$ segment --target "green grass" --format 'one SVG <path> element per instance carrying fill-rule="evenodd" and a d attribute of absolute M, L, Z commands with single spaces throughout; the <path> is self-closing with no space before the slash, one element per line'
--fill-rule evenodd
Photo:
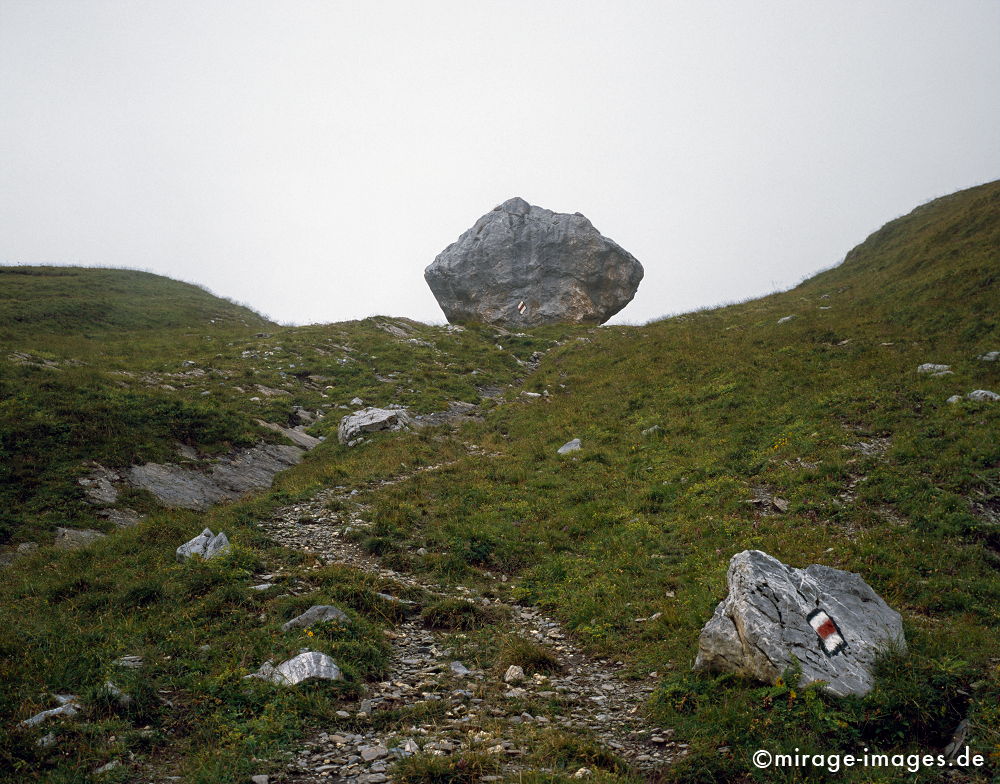
<path fill-rule="evenodd" d="M 0 769 L 60 782 L 125 750 L 198 781 L 241 781 L 249 758 L 273 755 L 312 723 L 333 729 L 342 687 L 287 693 L 240 681 L 240 675 L 305 643 L 278 632 L 280 621 L 320 599 L 343 606 L 356 622 L 309 638 L 332 652 L 350 675 L 346 690 L 381 674 L 386 659 L 380 629 L 397 622 L 373 596 L 379 586 L 345 566 L 317 569 L 263 540 L 254 524 L 271 509 L 332 485 L 360 491 L 334 512 L 366 503 L 364 546 L 398 568 L 537 605 L 555 616 L 591 652 L 621 659 L 636 678 L 658 673 L 649 719 L 691 745 L 688 760 L 664 772 L 667 781 L 823 780 L 822 774 L 755 772 L 748 760 L 756 748 L 855 752 L 859 743 L 893 751 L 937 753 L 961 718 L 971 717 L 970 745 L 994 760 L 975 782 L 997 775 L 1000 717 L 1000 611 L 1000 405 L 945 400 L 978 388 L 1000 390 L 1000 365 L 976 358 L 1000 347 L 1000 184 L 992 183 L 932 202 L 881 228 L 836 267 L 786 293 L 634 327 L 546 328 L 520 337 L 473 325 L 460 332 L 387 318 L 304 328 L 263 327 L 235 316 L 213 325 L 198 317 L 104 332 L 91 314 L 78 329 L 57 308 L 45 329 L 47 305 L 31 305 L 31 288 L 20 289 L 25 320 L 3 319 L 7 345 L 34 357 L 35 367 L 0 357 L 1 537 L 46 542 L 54 525 L 100 526 L 74 482 L 88 459 L 120 468 L 135 460 L 169 459 L 179 440 L 214 454 L 268 436 L 253 420 L 289 421 L 295 404 L 331 414 L 310 432 L 330 436 L 350 398 L 433 412 L 454 399 L 481 402 L 485 420 L 448 431 L 379 435 L 355 450 L 328 440 L 263 496 L 201 515 L 160 511 L 145 498 L 127 500 L 151 519 L 82 553 L 40 552 L 0 574 L 0 624 L 17 631 L 0 641 L 5 727 L 44 706 L 43 693 L 67 690 L 92 697 L 93 713 L 61 730 L 59 752 L 35 748 L 36 732 L 13 732 L 0 742 Z M 864 699 L 836 700 L 820 691 L 689 672 L 700 629 L 724 595 L 728 559 L 747 548 L 760 548 L 796 567 L 818 562 L 859 573 L 903 616 L 910 654 L 882 661 L 876 689 Z M 503 631 L 504 619 L 468 603 L 434 602 L 396 586 L 390 592 L 422 602 L 428 625 L 468 633 L 467 644 Z M 98 692 L 115 657 L 134 651 L 148 656 L 133 715 L 118 713 Z M 205 525 L 224 528 L 238 546 L 224 563 L 173 565 L 172 549 Z M 244 592 L 248 571 L 284 569 L 309 592 L 294 599 Z M 409 761 L 406 781 L 460 781 L 479 774 L 473 763 Z M 501 405 L 481 399 L 482 388 L 511 384 L 537 349 L 549 351 L 524 388 L 549 395 L 528 399 L 512 388 Z M 597 778 L 621 776 L 615 762 L 564 738 L 566 773 L 592 759 Z M 486 665 L 540 656 L 512 642 L 507 653 L 481 655 Z M 923 361 L 951 364 L 955 375 L 931 379 L 914 371 Z M 853 768 L 837 775 L 843 781 L 894 780 L 889 774 Z M 750 502 L 763 492 L 789 501 L 784 514 Z M 402 483 L 380 487 L 378 481 L 432 466 Z M 558 446 L 581 437 L 583 450 L 558 457 Z M 388 323 L 405 330 L 416 343 L 384 331 Z M 289 393 L 266 398 L 257 384 Z"/>

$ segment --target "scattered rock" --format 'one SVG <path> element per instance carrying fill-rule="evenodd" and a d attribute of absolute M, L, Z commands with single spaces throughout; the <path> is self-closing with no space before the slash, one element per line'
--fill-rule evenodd
<path fill-rule="evenodd" d="M 334 621 L 340 623 L 350 623 L 350 618 L 340 609 L 331 605 L 314 605 L 298 616 L 283 624 L 282 630 L 287 632 L 294 629 L 307 627 L 321 622 Z"/>
<path fill-rule="evenodd" d="M 729 593 L 701 632 L 695 669 L 738 673 L 772 683 L 797 659 L 802 669 L 801 682 L 825 681 L 827 690 L 839 696 L 865 694 L 874 686 L 873 665 L 878 652 L 892 645 L 905 646 L 901 618 L 857 574 L 814 564 L 803 570 L 790 567 L 762 551 L 743 551 L 732 558 L 728 573 Z"/>
<path fill-rule="evenodd" d="M 791 321 L 797 317 L 794 315 L 789 315 L 778 319 L 776 323 L 780 325 Z"/>
<path fill-rule="evenodd" d="M 368 746 L 359 748 L 359 753 L 362 759 L 366 762 L 371 762 L 378 759 L 384 758 L 388 753 L 387 747 L 382 746 Z"/>
<path fill-rule="evenodd" d="M 961 395 L 956 394 L 947 398 L 947 403 L 952 404 L 959 403 L 963 399 Z"/>
<path fill-rule="evenodd" d="M 284 427 L 275 423 L 271 423 L 257 419 L 257 424 L 270 430 L 280 433 L 298 446 L 308 450 L 312 450 L 322 442 L 321 439 L 309 435 L 299 429 Z"/>
<path fill-rule="evenodd" d="M 134 526 L 140 522 L 144 517 L 134 510 L 127 508 L 121 509 L 102 509 L 97 513 L 102 517 L 106 519 L 120 529 Z"/>
<path fill-rule="evenodd" d="M 93 464 L 93 468 L 88 475 L 77 480 L 78 484 L 83 487 L 88 503 L 99 506 L 109 506 L 117 503 L 118 491 L 114 483 L 121 481 L 121 475 L 99 464 Z"/>
<path fill-rule="evenodd" d="M 341 420 L 338 431 L 338 439 L 341 444 L 348 444 L 356 439 L 364 433 L 386 430 L 396 431 L 406 428 L 412 420 L 404 409 L 392 409 L 366 408 L 345 416 Z"/>
<path fill-rule="evenodd" d="M 143 657 L 139 655 L 128 655 L 121 657 L 114 662 L 115 666 L 131 669 L 138 669 L 142 667 L 143 663 Z"/>
<path fill-rule="evenodd" d="M 60 550 L 74 550 L 83 548 L 105 537 L 105 533 L 90 529 L 72 529 L 57 527 L 53 547 Z"/>
<path fill-rule="evenodd" d="M 925 363 L 918 366 L 916 372 L 922 374 L 940 375 L 951 371 L 951 365 L 929 363 Z"/>
<path fill-rule="evenodd" d="M 581 439 L 575 438 L 566 443 L 557 450 L 557 453 L 561 455 L 580 450 L 582 447 Z"/>
<path fill-rule="evenodd" d="M 306 651 L 284 662 L 276 667 L 267 662 L 255 673 L 244 677 L 249 678 L 259 678 L 280 685 L 294 686 L 310 678 L 316 678 L 328 680 L 343 680 L 343 674 L 332 658 L 320 652 Z"/>
<path fill-rule="evenodd" d="M 0 568 L 7 567 L 20 557 L 26 555 L 36 552 L 38 549 L 38 544 L 34 542 L 25 542 L 19 544 L 12 550 L 8 550 L 4 552 L 0 552 Z"/>
<path fill-rule="evenodd" d="M 642 436 L 648 436 L 656 434 L 663 432 L 663 428 L 659 425 L 654 425 L 641 431 Z"/>
<path fill-rule="evenodd" d="M 452 661 L 449 666 L 450 670 L 457 676 L 462 677 L 469 675 L 471 671 L 460 661 Z"/>
<path fill-rule="evenodd" d="M 944 750 L 945 757 L 949 760 L 953 760 L 965 748 L 970 725 L 969 720 L 966 718 L 961 720 L 954 731 L 949 743 Z"/>
<path fill-rule="evenodd" d="M 201 533 L 176 549 L 176 558 L 177 562 L 183 562 L 196 555 L 206 560 L 228 551 L 231 546 L 225 534 L 221 532 L 217 535 L 213 534 L 211 530 L 207 528 Z"/>
<path fill-rule="evenodd" d="M 77 714 L 81 708 L 78 699 L 75 695 L 53 695 L 60 704 L 58 707 L 42 711 L 27 719 L 20 722 L 20 725 L 28 727 L 35 726 L 53 718 L 64 717 L 71 717 Z"/>
<path fill-rule="evenodd" d="M 117 685 L 110 681 L 106 681 L 104 685 L 104 691 L 118 703 L 122 707 L 128 707 L 132 702 L 132 697 L 121 690 Z"/>
<path fill-rule="evenodd" d="M 118 760 L 113 760 L 96 769 L 94 772 L 95 775 L 99 775 L 110 772 L 119 767 L 122 763 Z"/>
<path fill-rule="evenodd" d="M 258 384 L 256 387 L 259 392 L 266 397 L 283 396 L 290 396 L 291 394 L 289 391 L 281 389 L 270 388 L 266 386 Z"/>
<path fill-rule="evenodd" d="M 251 784 L 269 784 L 270 779 L 268 775 L 259 774 L 261 775 L 255 775 L 251 777 Z"/>
<path fill-rule="evenodd" d="M 978 357 L 979 360 L 984 361 L 991 362 L 1000 361 L 1000 351 L 990 351 Z"/>
<path fill-rule="evenodd" d="M 965 397 L 970 400 L 978 402 L 992 402 L 1000 400 L 1000 395 L 992 391 L 980 389 L 968 393 Z"/>
<path fill-rule="evenodd" d="M 529 204 L 520 198 L 511 198 L 482 217 L 454 243 L 448 246 L 425 270 L 425 278 L 449 322 L 482 322 L 523 327 L 562 322 L 603 323 L 631 302 L 643 276 L 643 267 L 634 257 L 611 240 L 602 236 L 582 214 L 560 214 Z"/>
<path fill-rule="evenodd" d="M 269 488 L 275 475 L 301 461 L 305 451 L 298 447 L 289 445 L 261 445 L 218 460 L 205 472 L 172 464 L 151 463 L 131 467 L 128 479 L 136 486 L 151 492 L 163 505 L 201 511 L 218 502 L 236 499 L 252 491 Z"/>
<path fill-rule="evenodd" d="M 509 683 L 519 683 L 525 680 L 525 674 L 522 667 L 515 665 L 511 665 L 504 674 L 504 682 Z"/>
<path fill-rule="evenodd" d="M 594 774 L 591 769 L 584 767 L 580 767 L 573 775 L 573 779 L 581 779 L 589 777 Z"/>
<path fill-rule="evenodd" d="M 56 735 L 51 731 L 36 741 L 36 746 L 40 748 L 50 748 L 56 745 L 57 741 Z"/>
<path fill-rule="evenodd" d="M 448 404 L 448 410 L 410 416 L 414 427 L 422 427 L 446 425 L 458 425 L 464 422 L 475 421 L 482 421 L 477 405 L 460 401 L 453 401 Z"/>

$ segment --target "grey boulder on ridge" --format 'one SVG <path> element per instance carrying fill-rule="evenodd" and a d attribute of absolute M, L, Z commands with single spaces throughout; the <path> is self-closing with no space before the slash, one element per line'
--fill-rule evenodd
<path fill-rule="evenodd" d="M 801 684 L 823 681 L 826 689 L 837 696 L 864 695 L 874 686 L 874 665 L 878 652 L 894 646 L 905 650 L 901 617 L 857 574 L 815 564 L 803 569 L 789 567 L 763 551 L 747 550 L 732 556 L 727 576 L 729 595 L 720 603 L 701 633 L 695 669 L 737 673 L 772 683 L 797 660 L 801 668 Z"/>
<path fill-rule="evenodd" d="M 643 277 L 643 267 L 633 256 L 611 240 L 601 235 L 583 214 L 562 214 L 529 204 L 517 196 L 492 209 L 450 245 L 425 270 L 425 279 L 450 323 L 481 322 L 503 326 L 526 327 L 565 322 L 601 324 L 630 303 Z"/>

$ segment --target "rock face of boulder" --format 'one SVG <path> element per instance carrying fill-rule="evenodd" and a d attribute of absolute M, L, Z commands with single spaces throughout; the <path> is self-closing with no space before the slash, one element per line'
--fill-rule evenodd
<path fill-rule="evenodd" d="M 888 606 L 859 575 L 821 565 L 812 565 L 803 570 L 789 567 L 766 553 L 757 550 L 740 552 L 731 559 L 728 574 L 729 594 L 702 630 L 695 669 L 737 673 L 772 683 L 797 659 L 801 666 L 801 684 L 824 680 L 827 690 L 839 696 L 866 694 L 874 686 L 873 667 L 878 652 L 892 645 L 905 646 L 900 615 Z"/>
<path fill-rule="evenodd" d="M 556 213 L 530 204 L 520 198 L 511 198 L 482 217 L 454 243 L 447 247 L 425 270 L 425 278 L 449 322 L 480 322 L 513 327 L 528 327 L 551 323 L 604 323 L 631 301 L 643 276 L 643 267 L 634 257 L 611 240 L 601 235 L 584 215 Z"/>

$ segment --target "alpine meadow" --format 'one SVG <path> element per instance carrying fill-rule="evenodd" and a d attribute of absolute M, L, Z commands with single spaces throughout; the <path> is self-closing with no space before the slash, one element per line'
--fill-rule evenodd
<path fill-rule="evenodd" d="M 1000 181 L 930 201 L 877 230 L 836 265 L 786 292 L 631 327 L 554 323 L 517 329 L 471 321 L 437 327 L 390 315 L 327 325 L 285 327 L 198 287 L 137 270 L 0 266 L 0 782 L 103 782 L 436 784 L 594 782 L 988 782 L 1000 780 L 1000 291 Z M 742 551 L 761 551 L 797 571 L 814 564 L 856 574 L 900 617 L 905 643 L 880 645 L 868 693 L 839 694 L 805 677 L 798 659 L 773 678 L 693 666 L 705 625 L 729 592 L 730 562 Z M 777 755 L 884 755 L 902 764 L 756 766 L 759 749 Z M 946 761 L 911 769 L 919 754 Z M 303 666 L 327 673 L 295 681 Z M 982 761 L 954 763 L 961 749 Z"/>

